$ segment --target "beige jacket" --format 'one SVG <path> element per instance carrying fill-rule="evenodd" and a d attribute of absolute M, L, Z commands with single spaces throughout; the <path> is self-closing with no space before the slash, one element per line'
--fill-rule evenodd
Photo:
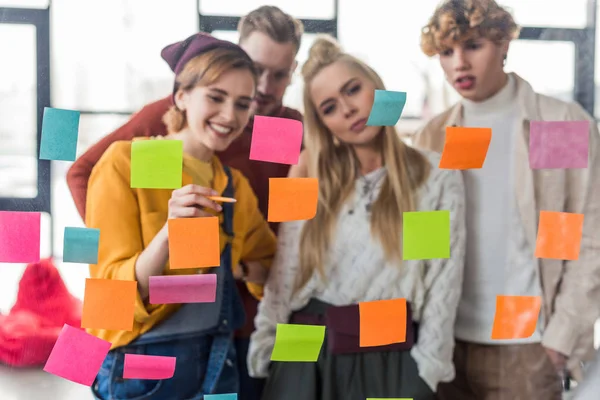
<path fill-rule="evenodd" d="M 514 73 L 517 84 L 517 100 L 520 106 L 522 129 L 516 144 L 515 179 L 518 207 L 530 244 L 535 247 L 537 234 L 538 216 L 541 210 L 584 213 L 584 226 L 579 259 L 575 261 L 566 261 L 546 259 L 536 259 L 543 296 L 542 310 L 546 324 L 542 340 L 542 345 L 570 356 L 569 368 L 575 380 L 582 380 L 581 362 L 593 358 L 593 329 L 595 321 L 600 317 L 600 134 L 594 119 L 575 103 L 569 103 L 536 93 L 528 83 Z M 530 121 L 537 120 L 591 120 L 589 164 L 587 169 L 564 169 L 532 170 L 529 166 L 528 154 Z M 429 121 L 417 134 L 414 143 L 416 147 L 442 152 L 445 140 L 445 127 L 454 125 L 461 126 L 462 107 L 459 103 Z"/>

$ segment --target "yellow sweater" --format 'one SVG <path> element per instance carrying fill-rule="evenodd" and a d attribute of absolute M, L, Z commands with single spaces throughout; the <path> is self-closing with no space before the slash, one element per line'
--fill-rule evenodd
<path fill-rule="evenodd" d="M 135 265 L 138 257 L 168 220 L 168 204 L 172 189 L 134 189 L 130 187 L 131 141 L 119 141 L 110 146 L 93 170 L 88 184 L 86 226 L 100 229 L 98 264 L 90 266 L 91 278 L 126 280 L 135 280 Z M 232 268 L 241 261 L 260 261 L 265 265 L 270 265 L 276 248 L 276 239 L 258 208 L 257 199 L 246 178 L 237 170 L 231 169 L 236 200 L 233 220 L 234 238 L 230 238 L 221 231 L 220 242 L 222 249 L 229 240 L 232 246 Z M 178 310 L 181 305 L 171 304 L 152 305 L 144 303 L 138 292 L 135 308 L 133 331 L 119 331 L 88 329 L 89 333 L 112 343 L 112 349 L 126 345 Z M 217 157 L 212 158 L 212 174 L 210 165 L 184 154 L 183 169 L 183 184 L 193 183 L 203 185 L 212 184 L 212 188 L 222 194 L 229 180 Z M 201 269 L 170 270 L 167 262 L 163 274 L 180 275 L 202 273 Z M 247 283 L 249 291 L 257 298 L 262 298 L 263 286 Z"/>

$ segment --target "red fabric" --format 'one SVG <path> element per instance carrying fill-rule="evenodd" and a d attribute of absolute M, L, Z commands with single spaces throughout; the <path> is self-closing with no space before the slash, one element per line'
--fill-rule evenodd
<path fill-rule="evenodd" d="M 0 314 L 0 362 L 15 367 L 23 367 L 41 365 L 45 363 L 65 323 L 77 327 L 81 325 L 82 302 L 70 294 L 51 260 L 42 261 L 28 265 L 21 279 L 16 303 L 6 316 Z"/>

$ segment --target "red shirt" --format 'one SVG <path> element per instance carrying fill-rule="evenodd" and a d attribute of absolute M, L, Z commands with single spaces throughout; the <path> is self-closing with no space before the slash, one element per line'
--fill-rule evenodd
<path fill-rule="evenodd" d="M 131 117 L 127 123 L 102 139 L 76 160 L 67 173 L 67 182 L 76 206 L 81 217 L 85 220 L 85 211 L 88 181 L 93 168 L 110 145 L 116 141 L 131 140 L 135 137 L 145 137 L 167 135 L 167 129 L 161 119 L 172 105 L 171 95 L 167 97 L 147 105 Z M 268 206 L 268 182 L 270 177 L 286 177 L 290 167 L 289 165 L 255 161 L 249 159 L 253 120 L 250 120 L 243 133 L 230 145 L 226 151 L 216 154 L 223 164 L 230 166 L 239 170 L 247 177 L 258 199 L 259 207 L 266 219 Z M 247 337 L 254 329 L 254 319 L 258 302 L 247 290 L 245 284 L 238 282 L 238 288 L 243 299 L 246 311 L 246 325 L 237 335 Z M 296 110 L 282 106 L 272 117 L 286 118 L 302 121 L 302 114 Z M 277 233 L 277 224 L 271 224 L 272 229 Z"/>

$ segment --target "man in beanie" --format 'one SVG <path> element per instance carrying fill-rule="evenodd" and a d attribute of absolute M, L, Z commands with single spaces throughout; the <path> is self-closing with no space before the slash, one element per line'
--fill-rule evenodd
<path fill-rule="evenodd" d="M 517 37 L 519 30 L 511 14 L 492 0 L 446 0 L 436 10 L 422 33 L 421 46 L 427 56 L 437 56 L 448 81 L 461 97 L 459 103 L 434 118 L 416 135 L 415 146 L 441 152 L 444 147 L 446 126 L 487 127 L 492 128 L 492 139 L 483 169 L 464 170 L 467 210 L 467 247 L 463 291 L 456 318 L 454 360 L 456 376 L 453 382 L 438 385 L 438 397 L 442 400 L 499 399 L 558 400 L 562 398 L 561 378 L 568 372 L 577 380 L 582 379 L 581 362 L 593 355 L 593 327 L 600 314 L 600 236 L 597 228 L 600 223 L 600 138 L 595 121 L 577 103 L 567 103 L 535 92 L 530 84 L 514 73 L 505 73 L 504 66 L 511 40 Z M 571 169 L 531 169 L 529 159 L 530 124 L 534 121 L 589 121 L 589 151 L 587 168 Z M 583 230 L 578 260 L 569 260 L 535 257 L 540 211 L 584 214 Z M 542 299 L 541 312 L 532 337 L 502 340 L 491 339 L 497 295 L 538 296 Z M 563 145 L 567 147 L 570 140 L 565 132 Z M 517 318 L 512 324 L 521 324 Z"/>
<path fill-rule="evenodd" d="M 239 43 L 254 62 L 260 75 L 256 95 L 251 108 L 253 115 L 261 115 L 298 120 L 302 121 L 302 114 L 296 110 L 283 106 L 282 100 L 297 64 L 295 59 L 300 46 L 303 27 L 302 22 L 272 6 L 263 6 L 251 12 L 241 19 L 238 28 L 240 36 Z M 173 104 L 172 96 L 170 93 L 167 97 L 147 105 L 138 112 L 124 125 L 95 144 L 72 165 L 67 174 L 67 182 L 80 215 L 84 220 L 88 180 L 93 168 L 109 146 L 116 141 L 131 140 L 135 137 L 166 135 L 167 130 L 162 118 Z M 270 177 L 287 177 L 289 165 L 262 162 L 249 160 L 251 137 L 253 122 L 252 117 L 243 134 L 223 152 L 217 154 L 223 164 L 239 169 L 248 179 L 257 196 L 261 212 L 266 218 L 268 205 L 268 183 Z M 246 314 L 246 324 L 236 335 L 236 343 L 238 347 L 239 362 L 242 399 L 251 400 L 257 397 L 263 382 L 248 377 L 245 359 L 249 337 L 254 328 L 253 323 L 258 303 L 248 291 L 243 281 L 239 281 L 237 285 L 244 303 Z M 184 65 L 181 60 L 189 46 L 211 46 L 211 40 L 206 41 L 206 35 L 198 34 L 175 46 L 166 47 L 161 54 L 176 74 L 178 65 Z M 271 224 L 272 229 L 276 232 L 277 224 Z M 241 269 L 247 271 L 247 266 Z"/>

